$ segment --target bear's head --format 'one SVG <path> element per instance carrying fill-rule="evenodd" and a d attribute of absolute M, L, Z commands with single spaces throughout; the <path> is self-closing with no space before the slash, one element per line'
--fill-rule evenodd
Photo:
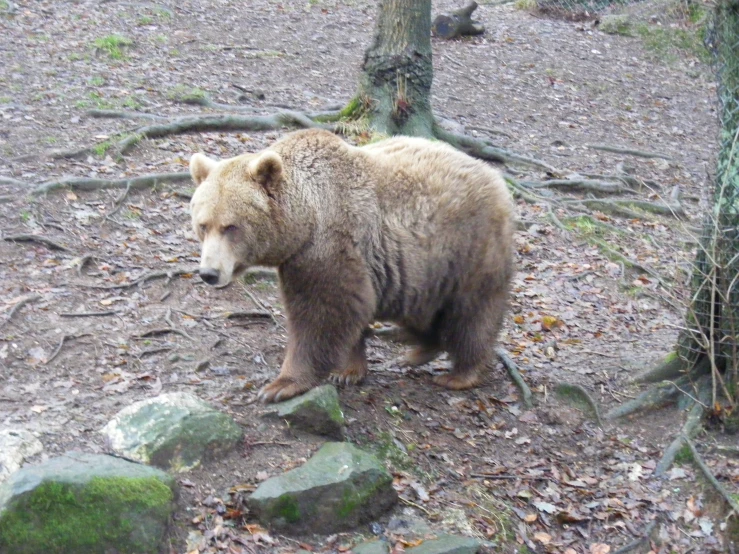
<path fill-rule="evenodd" d="M 190 162 L 190 173 L 197 187 L 191 199 L 191 212 L 193 229 L 202 245 L 199 275 L 207 284 L 222 286 L 229 283 L 255 264 L 273 265 L 269 257 L 271 244 L 278 237 L 279 197 L 283 184 L 283 161 L 277 153 L 268 150 L 257 154 L 248 154 L 220 161 L 211 159 L 200 153 L 193 155 Z"/>

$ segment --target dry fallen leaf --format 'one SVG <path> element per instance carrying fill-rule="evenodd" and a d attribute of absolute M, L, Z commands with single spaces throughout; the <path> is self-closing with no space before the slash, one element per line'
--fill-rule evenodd
<path fill-rule="evenodd" d="M 542 532 L 537 532 L 535 533 L 534 534 L 534 540 L 541 543 L 541 544 L 546 545 L 550 543 L 552 538 L 552 536 L 546 533 Z"/>
<path fill-rule="evenodd" d="M 591 544 L 589 550 L 590 554 L 608 554 L 611 550 L 610 546 L 603 543 L 595 543 Z"/>

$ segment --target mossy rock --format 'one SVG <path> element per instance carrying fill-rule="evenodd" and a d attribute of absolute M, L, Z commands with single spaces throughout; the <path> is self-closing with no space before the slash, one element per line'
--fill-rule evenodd
<path fill-rule="evenodd" d="M 274 405 L 275 412 L 270 412 L 285 420 L 294 428 L 314 434 L 339 440 L 343 439 L 343 428 L 345 420 L 339 402 L 338 393 L 333 385 L 327 384 L 313 389 L 302 395 Z"/>
<path fill-rule="evenodd" d="M 243 430 L 227 415 L 216 410 L 195 396 L 184 393 L 168 393 L 133 404 L 123 409 L 101 430 L 111 448 L 117 453 L 127 458 L 177 472 L 187 471 L 200 465 L 205 461 L 216 459 L 224 456 L 243 439 Z"/>
<path fill-rule="evenodd" d="M 476 554 L 484 544 L 479 540 L 474 538 L 454 535 L 442 535 L 435 539 L 425 541 L 419 545 L 405 550 L 406 554 Z"/>
<path fill-rule="evenodd" d="M 264 525 L 288 533 L 331 533 L 354 528 L 363 523 L 374 520 L 397 502 L 397 495 L 392 486 L 392 477 L 375 457 L 348 443 L 335 443 L 326 444 L 302 466 L 262 483 L 247 501 L 250 509 Z"/>
<path fill-rule="evenodd" d="M 34 466 L 27 466 L 12 475 L 10 479 L 0 487 L 0 554 L 68 554 L 117 553 L 144 554 L 162 552 L 166 546 L 167 531 L 174 508 L 176 492 L 174 478 L 159 470 L 110 456 L 81 453 L 71 453 Z"/>

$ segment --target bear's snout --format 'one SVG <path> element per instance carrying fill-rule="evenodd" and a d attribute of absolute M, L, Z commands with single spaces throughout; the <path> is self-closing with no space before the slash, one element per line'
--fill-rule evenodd
<path fill-rule="evenodd" d="M 201 268 L 199 271 L 199 275 L 204 282 L 210 285 L 217 285 L 219 281 L 220 276 L 220 272 L 218 270 L 211 268 Z"/>

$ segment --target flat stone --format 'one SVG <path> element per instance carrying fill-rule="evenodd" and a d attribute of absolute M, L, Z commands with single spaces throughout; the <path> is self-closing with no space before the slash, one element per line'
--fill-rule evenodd
<path fill-rule="evenodd" d="M 271 412 L 280 418 L 288 421 L 292 427 L 314 434 L 328 437 L 338 440 L 343 439 L 343 428 L 345 421 L 339 402 L 338 393 L 333 385 L 328 384 L 312 389 L 304 394 L 286 401 L 273 405 L 275 411 Z"/>
<path fill-rule="evenodd" d="M 482 541 L 474 538 L 452 535 L 442 535 L 435 539 L 426 540 L 418 546 L 406 549 L 405 554 L 476 554 L 483 545 Z"/>
<path fill-rule="evenodd" d="M 388 554 L 390 549 L 387 541 L 380 540 L 376 540 L 364 542 L 352 547 L 351 552 L 354 554 Z"/>
<path fill-rule="evenodd" d="M 28 430 L 19 428 L 15 429 L 11 428 L 0 429 L 0 484 L 7 480 L 10 475 L 20 469 L 26 459 L 43 452 L 43 444 Z"/>
<path fill-rule="evenodd" d="M 35 465 L 28 465 L 13 474 L 0 488 L 0 553 L 48 554 L 52 552 L 81 554 L 109 552 L 146 554 L 159 552 L 166 546 L 168 525 L 175 507 L 176 492 L 174 479 L 163 471 L 110 456 L 75 452 Z"/>
<path fill-rule="evenodd" d="M 185 393 L 176 392 L 165 394 L 132 404 L 119 412 L 101 431 L 113 451 L 127 458 L 177 472 L 184 472 L 199 466 L 202 462 L 223 457 L 243 439 L 243 430 L 229 416 L 216 410 L 195 396 Z"/>
<path fill-rule="evenodd" d="M 294 533 L 330 533 L 354 528 L 361 524 L 375 519 L 391 507 L 397 500 L 397 495 L 392 486 L 392 477 L 381 463 L 373 456 L 348 443 L 333 442 L 326 444 L 302 466 L 264 481 L 247 500 L 249 507 L 263 524 L 283 532 Z"/>

